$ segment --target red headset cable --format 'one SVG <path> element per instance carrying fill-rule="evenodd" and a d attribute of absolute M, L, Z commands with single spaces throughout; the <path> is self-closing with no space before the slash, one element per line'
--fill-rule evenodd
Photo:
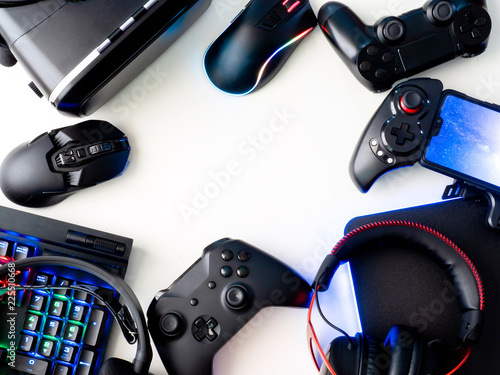
<path fill-rule="evenodd" d="M 459 368 L 461 368 L 464 363 L 466 362 L 469 357 L 471 353 L 472 348 L 469 345 L 466 349 L 466 352 L 464 356 L 457 366 L 452 370 L 449 372 L 445 374 L 447 375 L 451 375 L 456 372 Z"/>
<path fill-rule="evenodd" d="M 308 315 L 308 336 L 309 346 L 313 360 L 319 372 L 320 371 L 320 367 L 315 357 L 314 353 L 313 344 L 316 346 L 323 361 L 323 364 L 326 365 L 331 375 L 337 375 L 331 366 L 323 350 L 322 349 L 312 324 L 311 317 L 314 304 L 317 297 L 317 287 L 313 294 L 309 308 Z"/>

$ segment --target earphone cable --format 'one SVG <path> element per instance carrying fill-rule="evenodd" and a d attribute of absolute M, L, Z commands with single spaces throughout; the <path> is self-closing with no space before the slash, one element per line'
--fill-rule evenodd
<path fill-rule="evenodd" d="M 86 292 L 99 300 L 110 312 L 118 323 L 122 332 L 126 339 L 130 344 L 134 344 L 137 342 L 138 336 L 135 325 L 127 321 L 128 314 L 125 313 L 126 306 L 121 306 L 120 310 L 118 311 L 107 301 L 94 290 L 98 290 L 98 288 L 91 285 L 83 284 L 78 285 L 56 286 L 15 285 L 1 286 L 0 291 L 21 290 L 43 290 L 47 291 L 52 290 L 64 290 L 71 289 Z"/>
<path fill-rule="evenodd" d="M 348 348 L 349 350 L 357 348 L 356 347 L 356 346 L 352 339 L 346 332 L 329 321 L 329 320 L 324 314 L 321 307 L 319 299 L 319 295 L 318 293 L 316 300 L 316 304 L 319 314 L 326 324 L 346 337 L 349 343 Z M 317 293 L 318 288 L 317 284 L 314 286 Z"/>

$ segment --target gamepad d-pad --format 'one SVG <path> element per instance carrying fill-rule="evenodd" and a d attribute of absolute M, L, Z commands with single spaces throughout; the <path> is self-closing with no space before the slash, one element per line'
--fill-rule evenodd
<path fill-rule="evenodd" d="M 187 374 L 208 375 L 212 374 L 212 359 L 216 352 L 233 336 L 258 312 L 265 307 L 272 306 L 307 307 L 310 301 L 312 289 L 305 280 L 283 263 L 270 255 L 242 241 L 225 238 L 210 245 L 205 249 L 201 258 L 194 264 L 167 289 L 159 292 L 148 309 L 148 324 L 151 335 L 167 372 L 172 375 L 182 375 Z"/>
<path fill-rule="evenodd" d="M 352 157 L 350 165 L 350 175 L 357 187 L 363 192 L 367 191 L 378 177 L 390 170 L 404 166 L 412 165 L 421 159 L 423 150 L 427 140 L 430 136 L 438 108 L 443 86 L 440 81 L 431 79 L 413 79 L 399 85 L 389 94 L 370 121 L 363 133 Z"/>
<path fill-rule="evenodd" d="M 365 25 L 349 7 L 337 2 L 328 2 L 321 7 L 318 14 L 318 19 L 325 36 L 358 80 L 369 89 L 376 92 L 390 89 L 396 81 L 408 77 L 459 56 L 468 57 L 479 55 L 486 50 L 492 24 L 484 0 L 430 0 L 422 8 L 411 11 L 398 17 L 390 16 L 382 19 L 372 26 Z"/>

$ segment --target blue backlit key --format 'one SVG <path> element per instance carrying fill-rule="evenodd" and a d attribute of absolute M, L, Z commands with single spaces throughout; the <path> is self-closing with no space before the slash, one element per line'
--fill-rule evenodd
<path fill-rule="evenodd" d="M 88 375 L 93 374 L 93 370 L 95 358 L 95 353 L 89 350 L 83 350 L 81 351 L 79 359 L 77 362 L 77 365 L 76 370 L 74 375 Z"/>
<path fill-rule="evenodd" d="M 19 340 L 18 349 L 23 351 L 28 352 L 35 348 L 36 344 L 36 340 L 34 336 L 23 334 L 21 334 Z"/>
<path fill-rule="evenodd" d="M 15 369 L 23 373 L 27 373 L 33 375 L 46 375 L 49 364 L 47 361 L 41 359 L 29 357 L 18 353 L 15 357 Z"/>

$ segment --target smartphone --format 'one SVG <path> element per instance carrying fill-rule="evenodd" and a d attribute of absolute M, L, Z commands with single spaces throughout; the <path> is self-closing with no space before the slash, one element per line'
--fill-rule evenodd
<path fill-rule="evenodd" d="M 494 193 L 500 193 L 500 106 L 480 101 L 453 90 L 446 90 L 442 96 L 438 114 L 430 141 L 424 151 L 421 164 L 425 167 L 456 179 Z"/>

